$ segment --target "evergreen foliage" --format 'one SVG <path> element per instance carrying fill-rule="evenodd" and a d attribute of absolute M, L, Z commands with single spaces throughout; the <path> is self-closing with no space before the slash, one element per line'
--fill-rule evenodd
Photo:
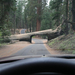
<path fill-rule="evenodd" d="M 14 30 L 14 34 L 15 34 L 15 30 L 18 29 L 23 28 L 28 30 L 29 31 L 30 29 L 30 33 L 32 31 L 34 31 L 49 29 L 53 29 L 60 25 L 62 22 L 62 21 L 66 20 L 65 21 L 62 26 L 62 29 L 65 34 L 68 34 L 70 29 L 75 30 L 75 4 L 74 6 L 75 1 L 73 0 L 50 0 L 50 2 L 48 6 L 47 3 L 48 0 L 0 0 L 0 38 L 3 37 L 1 38 L 5 38 L 5 36 L 9 36 L 11 33 L 10 34 L 11 30 Z"/>

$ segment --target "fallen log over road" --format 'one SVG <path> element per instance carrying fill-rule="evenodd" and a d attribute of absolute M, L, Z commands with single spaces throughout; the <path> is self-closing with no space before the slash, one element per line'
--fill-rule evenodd
<path fill-rule="evenodd" d="M 56 37 L 60 35 L 61 29 L 61 25 L 59 26 L 54 30 L 50 29 L 41 31 L 34 32 L 22 34 L 12 35 L 8 38 L 11 40 L 14 40 L 27 41 L 31 42 L 32 36 L 39 35 L 44 35 L 48 36 L 48 40 L 49 40 Z"/>

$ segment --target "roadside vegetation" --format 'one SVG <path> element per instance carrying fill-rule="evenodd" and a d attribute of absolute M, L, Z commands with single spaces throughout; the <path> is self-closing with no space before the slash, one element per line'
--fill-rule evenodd
<path fill-rule="evenodd" d="M 66 35 L 68 36 L 63 35 L 49 41 L 48 42 L 47 44 L 52 48 L 56 50 L 59 50 L 63 52 L 64 53 L 71 54 L 75 54 L 75 34 L 73 33 L 71 34 Z"/>

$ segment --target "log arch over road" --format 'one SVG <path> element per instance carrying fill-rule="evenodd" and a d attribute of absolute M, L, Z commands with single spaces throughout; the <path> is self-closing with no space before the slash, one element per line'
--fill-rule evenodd
<path fill-rule="evenodd" d="M 9 38 L 10 40 L 14 40 L 27 41 L 31 42 L 32 37 L 36 35 L 44 35 L 48 36 L 48 40 L 52 39 L 60 35 L 61 29 L 61 25 L 59 26 L 54 30 L 51 29 L 40 31 L 28 33 L 15 35 L 11 35 Z"/>

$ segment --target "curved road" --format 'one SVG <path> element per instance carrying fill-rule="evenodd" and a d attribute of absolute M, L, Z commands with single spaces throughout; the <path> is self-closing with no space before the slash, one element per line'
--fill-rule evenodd
<path fill-rule="evenodd" d="M 38 39 L 34 39 L 32 40 L 36 43 L 31 45 L 30 45 L 19 51 L 12 56 L 19 56 L 32 55 L 45 55 L 50 54 L 46 48 L 45 47 L 42 41 L 43 40 Z M 41 44 L 40 45 L 40 43 L 41 43 Z"/>
<path fill-rule="evenodd" d="M 26 29 L 22 29 L 21 32 L 21 34 L 24 34 Z"/>

